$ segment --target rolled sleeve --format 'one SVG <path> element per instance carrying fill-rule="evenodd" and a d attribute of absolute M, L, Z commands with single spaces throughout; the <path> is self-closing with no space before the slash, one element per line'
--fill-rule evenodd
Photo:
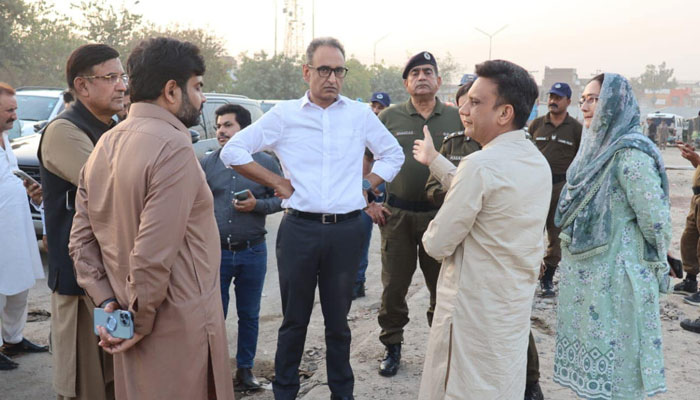
<path fill-rule="evenodd" d="M 367 138 L 366 146 L 371 151 L 374 156 L 375 162 L 371 172 L 382 178 L 384 181 L 391 182 L 400 170 L 405 158 L 401 147 L 396 139 L 386 128 L 377 117 L 368 110 L 368 114 L 366 120 Z"/>
<path fill-rule="evenodd" d="M 282 130 L 282 120 L 274 108 L 257 121 L 239 132 L 230 140 L 226 144 L 223 148 L 220 155 L 221 160 L 227 167 L 247 164 L 254 161 L 252 154 L 273 148 L 279 137 Z"/>

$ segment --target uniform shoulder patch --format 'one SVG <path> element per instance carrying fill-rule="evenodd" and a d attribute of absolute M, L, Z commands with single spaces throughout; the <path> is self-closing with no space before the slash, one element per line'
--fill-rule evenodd
<path fill-rule="evenodd" d="M 444 137 L 443 142 L 446 142 L 451 139 L 457 137 L 464 136 L 464 131 L 460 131 L 456 132 L 453 132 L 448 134 Z"/>

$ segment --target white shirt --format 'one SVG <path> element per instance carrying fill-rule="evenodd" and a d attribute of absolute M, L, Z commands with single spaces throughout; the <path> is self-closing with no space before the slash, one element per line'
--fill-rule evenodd
<path fill-rule="evenodd" d="M 12 174 L 13 170 L 18 169 L 17 161 L 13 153 L 6 133 L 0 133 L 0 138 L 4 143 L 5 149 L 0 148 L 0 295 L 14 295 L 30 288 L 34 285 L 36 279 L 42 279 L 44 275 L 26 192 L 21 180 Z"/>
<path fill-rule="evenodd" d="M 220 157 L 226 166 L 244 165 L 253 161 L 251 154 L 265 150 L 273 150 L 280 161 L 285 177 L 291 181 L 294 191 L 291 197 L 282 201 L 283 208 L 293 208 L 301 211 L 319 213 L 345 213 L 364 208 L 366 204 L 362 192 L 362 160 L 366 146 L 373 153 L 375 162 L 371 171 L 389 183 L 397 175 L 404 161 L 404 154 L 397 141 L 366 105 L 341 96 L 332 104 L 324 109 L 310 101 L 307 93 L 303 98 L 278 103 L 259 120 L 236 134 L 222 149 Z"/>

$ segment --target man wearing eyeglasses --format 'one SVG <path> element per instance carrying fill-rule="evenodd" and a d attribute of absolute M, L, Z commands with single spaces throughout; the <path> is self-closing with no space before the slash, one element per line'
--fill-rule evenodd
<path fill-rule="evenodd" d="M 548 113 L 532 121 L 528 130 L 535 144 L 547 160 L 552 171 L 552 180 L 553 188 L 549 211 L 546 224 L 548 243 L 544 259 L 544 271 L 541 281 L 541 297 L 554 297 L 553 277 L 561 257 L 560 242 L 559 238 L 560 230 L 554 223 L 554 215 L 561 191 L 566 181 L 566 171 L 576 155 L 580 144 L 582 132 L 582 124 L 568 114 L 567 109 L 571 102 L 572 91 L 569 85 L 563 82 L 555 82 L 548 93 Z"/>
<path fill-rule="evenodd" d="M 273 388 L 276 399 L 295 399 L 299 389 L 299 367 L 303 352 L 307 328 L 313 307 L 315 292 L 318 286 L 325 325 L 327 374 L 332 399 L 353 399 L 354 378 L 349 359 L 351 333 L 346 319 L 351 305 L 352 290 L 360 260 L 364 229 L 360 214 L 367 205 L 367 191 L 373 191 L 384 181 L 391 181 L 398 172 L 405 158 L 396 141 L 367 106 L 340 95 L 346 73 L 344 48 L 336 38 L 316 38 L 307 47 L 307 59 L 302 72 L 309 89 L 302 98 L 279 103 L 255 123 L 240 132 L 227 143 L 221 153 L 222 161 L 250 179 L 274 189 L 286 210 L 277 234 L 277 257 L 283 316 L 278 338 Z M 282 163 L 284 177 L 277 175 L 255 162 L 251 155 L 262 150 L 274 151 Z M 369 175 L 362 176 L 362 159 L 366 147 L 374 154 L 375 162 Z"/>
<path fill-rule="evenodd" d="M 115 124 L 112 116 L 123 109 L 127 78 L 116 50 L 104 44 L 90 44 L 79 47 L 70 55 L 66 67 L 67 86 L 75 96 L 75 102 L 70 109 L 62 113 L 46 127 L 41 139 L 38 153 L 43 191 L 46 229 L 48 241 L 49 287 L 52 291 L 51 300 L 51 337 L 53 361 L 54 388 L 60 398 L 95 399 L 99 400 L 113 398 L 112 358 L 98 347 L 98 338 L 94 335 L 92 313 L 95 306 L 77 282 L 72 261 L 69 255 L 68 245 L 74 214 L 75 197 L 80 171 L 101 135 Z"/>
<path fill-rule="evenodd" d="M 404 328 L 409 321 L 406 297 L 418 261 L 430 294 L 430 305 L 427 311 L 427 321 L 431 324 L 435 305 L 437 280 L 441 264 L 425 252 L 421 239 L 430 222 L 436 214 L 439 207 L 428 200 L 425 187 L 430 174 L 428 167 L 417 162 L 412 156 L 413 141 L 423 138 L 423 127 L 427 125 L 432 133 L 434 143 L 442 143 L 445 136 L 463 130 L 457 108 L 445 105 L 436 95 L 442 83 L 435 57 L 429 52 L 423 51 L 410 58 L 403 71 L 404 86 L 411 98 L 404 103 L 396 105 L 381 112 L 379 118 L 398 141 L 406 157 L 405 162 L 396 178 L 387 187 L 386 208 L 391 212 L 380 229 L 382 240 L 382 279 L 383 287 L 382 302 L 377 321 L 381 327 L 380 340 L 386 347 L 385 356 L 379 367 L 379 374 L 387 377 L 394 376 L 399 370 Z"/>

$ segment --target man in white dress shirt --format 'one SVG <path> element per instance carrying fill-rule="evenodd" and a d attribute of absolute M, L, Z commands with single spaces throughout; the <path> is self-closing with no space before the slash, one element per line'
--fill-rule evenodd
<path fill-rule="evenodd" d="M 17 368 L 17 363 L 7 357 L 26 352 L 45 352 L 49 347 L 36 345 L 23 337 L 22 332 L 26 322 L 28 293 L 36 279 L 42 279 L 44 275 L 33 225 L 26 193 L 34 194 L 33 199 L 37 204 L 41 203 L 41 190 L 37 184 L 29 185 L 26 191 L 21 180 L 13 175 L 12 171 L 18 169 L 17 160 L 12 152 L 6 131 L 10 130 L 17 119 L 17 104 L 14 88 L 0 81 L 0 300 L 0 324 L 1 328 L 0 339 L 0 370 L 7 370 Z"/>
<path fill-rule="evenodd" d="M 276 399 L 294 399 L 299 389 L 298 369 L 303 352 L 307 327 L 313 307 L 315 291 L 318 284 L 326 331 L 326 353 L 328 380 L 333 399 L 353 399 L 354 378 L 349 360 L 351 334 L 346 319 L 351 303 L 352 289 L 360 259 L 364 230 L 360 213 L 367 205 L 365 192 L 374 189 L 384 181 L 391 181 L 400 169 L 405 157 L 397 142 L 367 106 L 339 95 L 346 72 L 344 47 L 334 38 L 316 38 L 307 47 L 307 64 L 303 65 L 303 76 L 310 88 L 301 99 L 281 102 L 255 123 L 240 132 L 226 144 L 221 153 L 221 160 L 255 182 L 274 188 L 286 213 L 279 227 L 277 238 L 277 257 L 283 313 L 283 321 L 279 331 L 273 387 Z M 264 150 L 274 151 L 281 162 L 285 177 L 274 174 L 253 161 L 251 154 Z M 362 159 L 366 146 L 374 154 L 375 162 L 371 172 L 362 178 Z"/>
<path fill-rule="evenodd" d="M 467 392 L 472 399 L 522 399 L 525 393 L 526 361 L 532 302 L 544 249 L 543 232 L 550 202 L 551 172 L 546 160 L 522 130 L 538 94 L 537 85 L 525 69 L 507 61 L 493 59 L 476 66 L 478 77 L 468 93 L 468 99 L 460 110 L 466 134 L 482 145 L 483 149 L 468 156 L 456 167 L 436 151 L 428 134 L 414 145 L 414 158 L 430 167 L 431 172 L 448 190 L 444 203 L 422 237 L 427 254 L 443 261 L 437 285 L 437 302 L 426 353 L 419 397 L 426 400 L 462 399 Z"/>

